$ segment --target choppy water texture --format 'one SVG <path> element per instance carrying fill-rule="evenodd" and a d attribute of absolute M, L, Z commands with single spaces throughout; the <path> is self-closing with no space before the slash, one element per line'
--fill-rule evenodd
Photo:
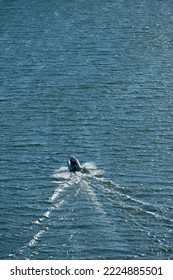
<path fill-rule="evenodd" d="M 0 259 L 173 259 L 173 254 L 173 128 L 173 97 L 172 93 L 173 61 L 173 5 L 172 1 L 140 0 L 127 1 L 123 0 L 111 1 L 34 1 L 16 1 L 0 0 L 1 43 L 1 64 L 0 121 L 1 125 L 0 136 L 1 154 L 0 177 L 1 184 L 0 191 Z M 85 172 L 69 173 L 65 162 L 72 153 L 80 160 Z"/>

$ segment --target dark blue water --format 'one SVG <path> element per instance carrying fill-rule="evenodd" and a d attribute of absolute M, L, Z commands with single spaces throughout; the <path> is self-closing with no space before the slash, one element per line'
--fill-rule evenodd
<path fill-rule="evenodd" d="M 1 51 L 0 128 L 1 161 L 0 170 L 0 259 L 173 259 L 173 252 L 173 110 L 173 81 L 173 1 L 139 0 L 127 1 L 123 0 L 109 1 L 59 1 L 20 1 L 0 0 L 0 6 L 1 38 L 0 36 Z M 83 173 L 71 174 L 67 171 L 66 162 L 70 154 L 76 155 L 87 172 Z"/>

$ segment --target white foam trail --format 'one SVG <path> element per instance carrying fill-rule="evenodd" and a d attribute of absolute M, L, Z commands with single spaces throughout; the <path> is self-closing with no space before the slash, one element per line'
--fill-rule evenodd
<path fill-rule="evenodd" d="M 34 235 L 32 239 L 28 244 L 29 248 L 30 247 L 36 244 L 44 233 L 45 232 L 44 228 L 43 230 L 41 230 L 36 234 Z M 62 201 L 56 204 L 43 214 L 43 215 L 45 218 L 49 218 L 50 215 L 52 211 L 56 209 L 56 210 L 60 208 L 63 205 L 64 201 L 63 199 Z M 48 228 L 47 229 L 48 231 Z"/>
<path fill-rule="evenodd" d="M 71 173 L 68 172 L 68 168 L 66 167 L 61 167 L 60 169 L 56 170 L 55 171 L 53 175 L 52 174 L 52 178 L 54 178 L 56 180 L 64 179 L 65 180 L 70 179 Z"/>
<path fill-rule="evenodd" d="M 22 254 L 26 249 L 31 247 L 37 244 L 41 238 L 45 231 L 49 229 L 47 226 L 45 229 L 42 229 L 38 231 L 26 245 L 25 245 L 19 250 L 19 254 Z M 55 210 L 59 209 L 63 204 L 64 202 L 64 200 L 61 201 L 53 206 L 54 207 L 50 207 L 43 215 L 44 216 L 34 222 L 34 224 L 40 224 L 45 220 L 43 219 L 48 219 L 52 211 Z"/>
<path fill-rule="evenodd" d="M 37 225 L 41 223 L 42 223 L 44 219 L 48 219 L 51 213 L 54 208 L 55 207 L 51 207 L 47 209 L 44 213 L 42 217 L 38 219 L 34 222 L 32 223 Z"/>
<path fill-rule="evenodd" d="M 36 234 L 35 234 L 31 240 L 27 245 L 26 247 L 30 247 L 35 245 L 39 240 L 45 231 L 46 230 L 41 230 Z"/>
<path fill-rule="evenodd" d="M 102 170 L 97 169 L 96 165 L 92 162 L 87 162 L 83 164 L 82 167 L 82 172 L 83 174 L 87 174 L 91 176 L 96 176 L 103 175 L 104 173 L 104 171 Z"/>
<path fill-rule="evenodd" d="M 86 189 L 90 195 L 91 200 L 94 202 L 98 210 L 103 213 L 106 214 L 102 207 L 102 206 L 98 200 L 96 195 L 91 187 L 91 184 L 92 181 L 95 181 L 105 186 L 123 190 L 124 188 L 125 187 L 121 187 L 113 182 L 113 181 L 105 179 L 104 177 L 97 177 L 97 175 L 102 175 L 104 172 L 101 170 L 97 170 L 97 169 L 94 163 L 85 163 L 83 166 L 84 169 L 87 168 L 89 172 L 84 172 L 84 175 L 85 181 L 81 182 Z M 120 202 L 124 209 L 125 208 L 133 208 L 137 210 L 137 211 L 141 211 L 153 216 L 154 217 L 158 219 L 162 219 L 168 222 L 172 223 L 173 219 L 165 217 L 164 215 L 161 215 L 149 210 L 141 208 L 142 207 L 131 205 L 126 204 L 128 203 Z M 146 207 L 153 208 L 157 211 L 159 209 L 155 206 L 151 204 L 132 197 L 126 194 L 120 193 L 118 190 L 117 194 L 118 196 L 128 200 L 132 202 L 137 203 L 142 206 Z M 94 185 L 92 185 L 93 187 L 97 187 Z"/>
<path fill-rule="evenodd" d="M 95 193 L 87 181 L 83 179 L 81 182 L 82 186 L 86 191 L 89 196 L 91 201 L 92 201 L 95 206 L 98 212 L 99 211 L 102 215 L 106 216 L 106 212 L 104 211 L 102 206 L 100 202 L 99 202 Z"/>
<path fill-rule="evenodd" d="M 37 233 L 33 235 L 32 239 L 18 251 L 21 255 L 26 249 L 31 247 L 37 244 L 45 232 L 45 231 L 49 229 L 46 225 L 46 223 L 44 227 L 44 221 L 50 218 L 52 211 L 59 209 L 63 205 L 65 201 L 62 197 L 66 192 L 69 188 L 75 184 L 81 183 L 83 188 L 87 191 L 86 192 L 98 211 L 103 215 L 101 216 L 106 216 L 106 214 L 93 189 L 88 181 L 94 178 L 94 180 L 101 180 L 98 182 L 103 182 L 104 178 L 103 179 L 95 177 L 104 173 L 103 170 L 98 170 L 94 163 L 88 162 L 82 166 L 82 172 L 75 173 L 75 174 L 68 172 L 68 171 L 67 167 L 62 167 L 54 172 L 53 176 L 52 176 L 56 183 L 58 183 L 58 186 L 48 200 L 48 202 L 53 203 L 55 204 L 53 205 L 52 205 L 45 211 L 41 217 L 34 222 L 33 223 L 35 226 L 42 225 L 42 229 L 40 229 Z M 79 188 L 74 196 L 77 196 L 80 190 Z M 58 201 L 57 200 L 61 199 L 62 200 Z M 61 181 L 63 180 L 64 182 Z"/>
<path fill-rule="evenodd" d="M 56 190 L 55 188 L 53 195 L 49 198 L 49 202 L 52 202 L 56 200 L 60 195 L 66 191 L 66 189 L 70 187 L 71 185 L 71 183 L 63 183 L 65 184 L 61 184 Z"/>
<path fill-rule="evenodd" d="M 58 188 L 55 189 L 53 195 L 50 197 L 49 202 L 53 202 L 54 201 L 62 194 L 70 187 L 74 184 L 80 183 L 78 182 L 82 179 L 81 178 L 80 176 L 76 176 L 76 174 L 69 174 L 72 176 L 70 180 L 67 182 L 60 184 Z"/>
<path fill-rule="evenodd" d="M 63 174 L 65 169 L 64 166 L 57 171 L 56 172 L 53 177 L 60 178 L 70 178 L 67 182 L 61 183 L 54 191 L 52 195 L 49 199 L 48 201 L 51 203 L 56 201 L 61 195 L 65 193 L 67 189 L 73 185 L 74 183 L 78 183 L 81 179 L 81 177 L 77 176 L 74 175 L 76 174 L 71 174 L 68 171 L 68 177 L 66 173 L 65 172 L 65 176 L 61 173 L 63 170 Z M 43 222 L 44 220 L 49 218 L 52 211 L 60 207 L 64 202 L 63 198 L 61 201 L 53 206 L 49 207 L 43 214 L 41 218 L 37 219 L 33 224 L 39 224 Z M 70 177 L 69 176 L 70 174 Z"/>
<path fill-rule="evenodd" d="M 37 244 L 47 228 L 45 229 L 39 230 L 26 245 L 22 246 L 18 251 L 19 254 L 21 254 L 29 248 Z"/>
<path fill-rule="evenodd" d="M 82 186 L 86 191 L 87 194 L 89 195 L 90 199 L 96 207 L 99 212 L 103 214 L 101 215 L 106 215 L 106 212 L 104 211 L 102 206 L 100 202 L 99 202 L 95 193 L 90 185 L 90 182 L 87 182 L 87 179 L 98 178 L 94 176 L 99 176 L 103 174 L 104 172 L 103 170 L 99 170 L 93 162 L 87 162 L 82 165 L 82 171 L 80 172 L 75 173 L 75 174 L 67 172 L 69 170 L 65 167 L 62 167 L 54 173 L 53 178 L 57 180 L 63 179 L 67 180 L 68 179 L 70 180 L 67 182 L 61 183 L 57 189 L 54 192 L 52 196 L 49 200 L 50 201 L 54 201 L 71 186 L 80 182 Z M 76 194 L 77 195 L 80 189 L 79 189 Z"/>
<path fill-rule="evenodd" d="M 119 186 L 119 185 L 115 183 L 111 180 L 106 179 L 103 177 L 100 178 L 96 177 L 91 178 L 96 181 L 109 187 L 109 186 L 112 187 L 119 189 L 124 189 L 124 188 Z"/>
<path fill-rule="evenodd" d="M 67 189 L 68 188 L 73 185 L 75 181 L 79 181 L 79 180 L 78 176 L 77 178 L 72 176 L 72 178 L 67 182 L 59 185 L 58 188 L 56 188 L 53 194 L 49 199 L 49 202 L 54 202 L 59 198 L 61 194 L 65 192 Z M 52 212 L 53 211 L 58 209 L 64 204 L 64 200 L 62 199 L 61 201 L 48 208 L 43 214 L 42 217 L 41 217 L 34 222 L 32 223 L 35 225 L 39 225 L 43 224 L 44 220 L 49 218 Z M 46 229 L 42 229 L 38 231 L 26 245 L 22 246 L 22 248 L 18 251 L 20 255 L 21 254 L 26 250 L 31 247 L 38 243 L 45 231 L 46 230 L 48 230 L 48 226 Z M 64 174 L 63 177 L 64 179 Z M 60 179 L 60 176 L 59 177 Z"/>
<path fill-rule="evenodd" d="M 133 209 L 137 211 L 138 212 L 142 212 L 154 217 L 157 219 L 163 220 L 168 222 L 173 223 L 173 219 L 165 217 L 164 215 L 161 215 L 151 211 L 141 208 L 140 206 L 154 207 L 157 212 L 158 208 L 153 205 L 149 204 L 137 199 L 133 199 L 131 196 L 123 194 L 119 194 L 121 198 L 122 197 L 128 199 L 130 201 L 136 202 L 141 206 L 134 205 L 130 205 L 121 201 L 121 206 L 125 209 Z"/>

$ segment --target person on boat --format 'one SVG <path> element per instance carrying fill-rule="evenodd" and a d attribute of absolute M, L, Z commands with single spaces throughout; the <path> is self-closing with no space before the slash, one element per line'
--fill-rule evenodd
<path fill-rule="evenodd" d="M 71 165 L 73 166 L 77 166 L 77 162 L 75 158 L 73 157 L 71 157 L 70 160 Z"/>

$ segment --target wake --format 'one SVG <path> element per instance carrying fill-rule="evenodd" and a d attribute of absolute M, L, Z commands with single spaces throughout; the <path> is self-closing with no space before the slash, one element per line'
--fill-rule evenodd
<path fill-rule="evenodd" d="M 82 165 L 82 172 L 70 173 L 67 167 L 62 167 L 54 172 L 52 176 L 53 182 L 58 185 L 54 190 L 50 197 L 48 198 L 48 202 L 50 205 L 41 216 L 32 223 L 31 229 L 34 230 L 35 227 L 36 233 L 32 237 L 30 241 L 24 245 L 19 249 L 17 251 L 15 255 L 25 255 L 28 250 L 30 251 L 32 247 L 36 246 L 42 237 L 45 232 L 49 230 L 49 221 L 51 214 L 55 211 L 60 210 L 66 201 L 66 194 L 69 189 L 75 186 L 79 186 L 75 194 L 76 198 L 81 188 L 84 190 L 95 209 L 102 217 L 106 218 L 106 213 L 101 203 L 98 199 L 91 182 L 93 178 L 94 181 L 103 180 L 97 176 L 101 176 L 105 172 L 102 170 L 98 170 L 95 164 L 90 162 L 87 162 Z"/>
<path fill-rule="evenodd" d="M 163 215 L 159 211 L 159 209 L 151 204 L 135 198 L 125 192 L 125 188 L 121 187 L 110 180 L 104 177 L 104 171 L 97 168 L 95 164 L 90 162 L 85 162 L 82 167 L 82 172 L 70 173 L 67 167 L 62 167 L 54 172 L 52 176 L 51 175 L 53 181 L 57 186 L 53 191 L 47 201 L 50 205 L 43 213 L 41 216 L 32 223 L 31 229 L 35 231 L 28 243 L 27 243 L 17 250 L 15 255 L 26 256 L 27 252 L 29 252 L 29 258 L 33 257 L 32 250 L 38 243 L 46 232 L 50 230 L 51 222 L 50 218 L 54 211 L 60 211 L 67 200 L 67 192 L 72 196 L 73 191 L 75 190 L 74 197 L 78 199 L 78 196 L 81 190 L 85 193 L 89 202 L 92 206 L 94 212 L 99 214 L 99 219 L 104 221 L 104 224 L 112 225 L 112 220 L 115 216 L 113 212 L 118 211 L 124 211 L 124 219 L 128 221 L 132 221 L 137 227 L 141 228 L 145 231 L 149 230 L 142 220 L 143 213 L 148 216 L 152 216 L 154 219 L 158 219 L 172 224 L 173 220 Z M 109 210 L 104 206 L 106 201 L 109 203 L 107 205 Z M 111 210 L 111 215 L 107 212 Z"/>

